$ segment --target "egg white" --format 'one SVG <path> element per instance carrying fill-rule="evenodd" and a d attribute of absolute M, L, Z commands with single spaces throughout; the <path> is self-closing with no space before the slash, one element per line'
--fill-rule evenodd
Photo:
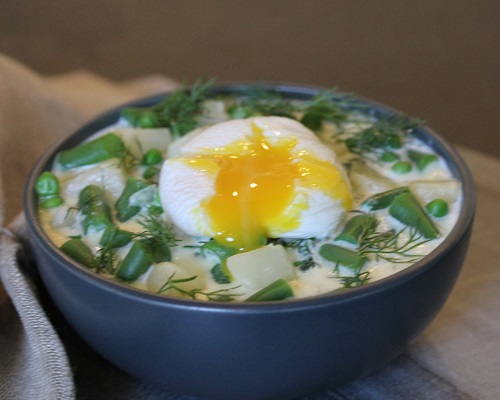
<path fill-rule="evenodd" d="M 165 160 L 160 173 L 159 184 L 160 198 L 164 209 L 174 224 L 188 235 L 213 237 L 215 233 L 211 227 L 211 220 L 202 203 L 216 194 L 215 181 L 220 168 L 216 163 L 199 165 L 189 163 L 190 158 L 202 155 L 229 154 L 234 148 L 233 144 L 238 140 L 242 141 L 252 133 L 252 123 L 260 128 L 262 136 L 272 145 L 285 137 L 293 137 L 296 144 L 290 152 L 295 162 L 306 155 L 331 164 L 339 170 L 345 182 L 349 182 L 341 166 L 337 164 L 335 154 L 329 147 L 325 146 L 315 134 L 297 121 L 288 118 L 271 116 L 232 120 L 213 125 L 204 129 L 198 129 L 191 138 L 176 149 L 176 157 Z M 341 199 L 333 199 L 317 188 L 306 187 L 298 180 L 295 187 L 295 196 L 282 215 L 267 221 L 268 237 L 297 238 L 324 237 L 342 221 L 346 212 Z M 299 221 L 294 229 L 287 228 L 289 220 Z"/>

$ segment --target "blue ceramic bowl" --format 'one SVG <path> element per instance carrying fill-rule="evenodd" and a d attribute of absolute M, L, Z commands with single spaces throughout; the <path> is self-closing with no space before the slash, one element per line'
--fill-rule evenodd
<path fill-rule="evenodd" d="M 271 303 L 248 303 L 230 304 L 168 298 L 134 289 L 105 279 L 68 258 L 53 244 L 40 226 L 34 189 L 35 180 L 42 171 L 49 169 L 56 153 L 77 144 L 98 130 L 115 122 L 119 112 L 117 108 L 95 119 L 51 149 L 37 162 L 27 182 L 25 193 L 24 206 L 39 273 L 51 297 L 66 319 L 86 342 L 109 361 L 130 374 L 143 380 L 173 391 L 219 400 L 289 399 L 338 385 L 374 372 L 393 359 L 429 325 L 444 304 L 459 274 L 467 249 L 475 208 L 475 193 L 471 176 L 464 162 L 451 146 L 428 128 L 418 130 L 417 135 L 445 159 L 455 178 L 463 183 L 463 208 L 457 223 L 451 233 L 436 250 L 412 266 L 387 278 L 348 291 L 299 300 Z M 290 98 L 307 99 L 325 89 L 284 85 L 269 85 Z M 213 89 L 213 94 L 228 93 L 237 94 L 246 89 L 245 85 L 230 85 Z M 396 113 L 392 109 L 367 101 L 374 113 Z M 135 107 L 159 102 L 163 95 L 132 103 Z"/>

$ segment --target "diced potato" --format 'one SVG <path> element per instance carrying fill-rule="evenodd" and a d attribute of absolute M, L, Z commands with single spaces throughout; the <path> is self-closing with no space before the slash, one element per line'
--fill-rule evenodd
<path fill-rule="evenodd" d="M 227 266 L 236 283 L 240 284 L 251 290 L 258 290 L 281 278 L 287 280 L 293 279 L 294 275 L 294 268 L 292 263 L 288 257 L 286 251 L 283 246 L 271 244 L 261 248 L 251 251 L 234 255 L 227 259 Z"/>
<path fill-rule="evenodd" d="M 443 199 L 450 203 L 454 202 L 460 197 L 461 186 L 460 182 L 455 180 L 438 180 L 434 181 L 415 181 L 410 184 L 410 188 L 415 195 L 425 204 L 435 199 Z"/>
<path fill-rule="evenodd" d="M 62 195 L 66 202 L 70 204 L 76 204 L 80 191 L 87 186 L 91 184 L 97 185 L 103 187 L 106 192 L 114 202 L 121 194 L 125 186 L 125 179 L 124 174 L 118 160 L 112 159 L 99 164 L 93 167 L 88 167 L 76 168 L 70 171 L 66 172 L 60 177 L 61 185 L 64 189 Z"/>
<path fill-rule="evenodd" d="M 361 198 L 392 189 L 398 186 L 395 182 L 381 174 L 372 168 L 361 162 L 354 162 L 349 170 L 349 175 L 354 191 L 360 194 Z"/>
<path fill-rule="evenodd" d="M 164 156 L 166 153 L 169 145 L 172 140 L 170 130 L 166 128 L 150 128 L 146 129 L 136 128 L 119 128 L 114 132 L 121 137 L 126 147 L 131 153 L 135 157 L 140 159 L 145 152 L 153 148 L 159 149 Z"/>
<path fill-rule="evenodd" d="M 202 272 L 197 270 L 196 268 L 190 269 L 183 267 L 181 267 L 171 262 L 163 262 L 152 266 L 147 279 L 147 286 L 150 291 L 157 293 L 167 281 L 170 278 L 174 280 L 178 280 L 195 277 L 194 279 L 183 282 L 174 283 L 175 285 L 184 290 L 203 289 L 205 286 L 205 280 Z M 174 296 L 181 295 L 177 290 L 169 290 L 163 293 Z"/>

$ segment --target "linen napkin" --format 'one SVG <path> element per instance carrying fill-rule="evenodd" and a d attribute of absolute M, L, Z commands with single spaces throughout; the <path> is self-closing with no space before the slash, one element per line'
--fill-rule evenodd
<path fill-rule="evenodd" d="M 87 346 L 58 313 L 37 281 L 27 242 L 24 219 L 20 213 L 23 186 L 30 169 L 40 154 L 51 144 L 70 134 L 96 114 L 132 99 L 170 90 L 178 86 L 177 82 L 165 76 L 147 76 L 133 81 L 113 82 L 84 70 L 52 77 L 40 75 L 0 53 L 0 276 L 4 289 L 0 283 L 0 399 L 35 399 L 40 400 L 65 399 L 132 399 L 197 400 L 187 395 L 172 393 L 138 381 L 108 363 Z M 500 271 L 498 238 L 500 234 L 500 161 L 463 148 L 462 152 L 475 174 L 479 197 L 479 205 L 469 255 L 463 272 L 446 306 L 424 334 L 401 355 L 382 370 L 367 377 L 323 393 L 306 396 L 301 400 L 415 400 L 491 400 L 500 398 L 500 384 L 497 376 L 500 369 Z"/>

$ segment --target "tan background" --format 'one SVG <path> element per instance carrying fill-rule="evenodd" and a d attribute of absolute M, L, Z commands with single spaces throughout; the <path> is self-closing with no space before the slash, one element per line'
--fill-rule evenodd
<path fill-rule="evenodd" d="M 77 69 L 88 69 L 106 77 L 119 80 L 152 73 L 167 74 L 177 79 L 191 82 L 199 76 L 217 77 L 220 82 L 240 80 L 273 80 L 320 85 L 339 88 L 384 102 L 410 114 L 426 119 L 429 124 L 450 140 L 500 157 L 499 109 L 500 29 L 500 0 L 423 0 L 419 1 L 375 0 L 328 1 L 324 0 L 253 1 L 205 0 L 164 1 L 158 0 L 64 0 L 38 1 L 0 0 L 0 51 L 45 74 L 63 73 Z"/>

